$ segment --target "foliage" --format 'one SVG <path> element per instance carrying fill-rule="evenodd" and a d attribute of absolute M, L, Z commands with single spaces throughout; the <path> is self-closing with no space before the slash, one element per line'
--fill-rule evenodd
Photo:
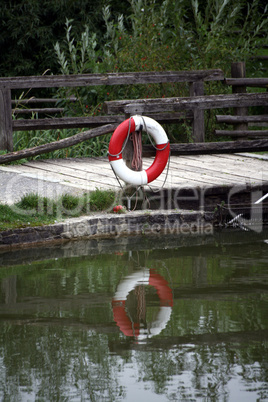
<path fill-rule="evenodd" d="M 78 13 L 75 2 L 66 1 L 69 8 L 68 12 L 63 13 L 63 1 L 57 2 L 53 6 L 49 5 L 50 1 L 46 0 L 42 12 L 51 6 L 54 13 L 59 13 L 60 17 L 58 22 L 53 21 L 47 33 L 46 49 L 55 53 L 53 62 L 47 58 L 48 50 L 44 51 L 42 61 L 38 61 L 44 71 L 57 63 L 59 71 L 63 74 L 73 74 L 138 71 L 196 70 L 200 69 L 221 68 L 228 77 L 232 61 L 247 61 L 247 70 L 251 76 L 260 76 L 266 72 L 264 62 L 252 58 L 267 41 L 267 3 L 262 0 L 239 0 L 235 3 L 228 0 L 129 0 L 130 8 L 125 3 L 101 1 L 95 6 L 96 16 L 92 18 L 86 18 L 83 12 L 87 10 L 86 1 L 81 2 L 81 9 Z M 64 107 L 66 116 L 97 115 L 102 113 L 102 105 L 105 100 L 148 98 L 176 96 L 188 96 L 188 85 L 183 83 L 167 83 L 163 84 L 105 86 L 59 89 L 56 94 L 59 107 Z M 74 130 L 47 130 L 33 133 L 18 132 L 15 137 L 15 150 L 38 145 L 60 138 L 64 138 L 73 134 Z M 108 145 L 108 136 L 77 145 L 67 150 L 56 151 L 48 157 L 105 155 Z M 30 2 L 23 6 L 20 2 L 16 11 L 27 12 L 26 24 L 28 28 L 30 16 L 35 15 L 27 32 L 29 45 L 32 38 L 31 33 L 40 22 L 40 8 L 30 8 Z M 183 125 L 165 127 L 170 139 L 176 142 L 191 141 L 186 120 Z M 206 83 L 206 94 L 221 93 L 230 90 L 219 83 Z M 211 140 L 213 135 L 213 110 L 206 113 L 206 138 Z M 9 19 L 12 27 L 17 15 L 10 16 L 10 10 L 6 5 L 1 12 L 4 17 Z M 10 38 L 19 38 L 20 27 L 17 26 Z M 60 101 L 74 94 L 78 102 Z M 92 17 L 92 4 L 88 1 L 89 15 Z M 37 29 L 35 34 L 43 37 Z M 37 55 L 33 46 L 31 52 Z"/>
<path fill-rule="evenodd" d="M 198 0 L 184 1 L 166 0 L 162 2 L 139 0 L 129 0 L 131 7 L 130 15 L 120 15 L 114 18 L 109 5 L 103 6 L 103 17 L 106 29 L 104 45 L 98 43 L 96 36 L 87 26 L 78 41 L 72 34 L 72 21 L 66 21 L 66 41 L 60 45 L 58 41 L 54 47 L 62 73 L 97 73 L 104 72 L 191 70 L 221 68 L 226 75 L 230 75 L 231 61 L 247 60 L 247 67 L 256 73 L 256 61 L 252 62 L 251 57 L 257 52 L 259 44 L 267 35 L 266 31 L 268 19 L 264 17 L 268 7 L 258 0 L 253 0 L 251 4 L 246 3 L 242 0 L 232 3 L 228 0 L 208 0 L 206 3 Z M 80 109 L 78 113 L 91 114 L 101 113 L 101 105 L 105 100 L 165 97 L 172 96 L 188 96 L 188 86 L 183 83 L 168 83 L 164 84 L 135 85 L 108 87 L 103 86 L 86 88 L 75 90 L 75 95 L 79 100 Z M 188 131 L 183 128 L 168 127 L 169 136 L 175 140 L 185 141 L 191 141 Z M 206 94 L 219 93 L 219 83 L 206 83 Z M 211 112 L 206 123 L 209 138 L 213 130 L 211 123 Z M 221 93 L 229 89 L 220 86 Z M 73 93 L 68 90 L 65 96 Z M 61 91 L 61 97 L 65 95 Z"/>
<path fill-rule="evenodd" d="M 45 70 L 50 69 L 54 73 L 58 71 L 56 62 L 55 64 L 53 45 L 55 41 L 63 39 L 63 29 L 66 18 L 73 18 L 73 28 L 76 35 L 81 32 L 85 24 L 89 26 L 91 30 L 96 32 L 98 36 L 101 36 L 102 23 L 101 20 L 101 9 L 107 0 L 99 0 L 98 2 L 87 0 L 81 0 L 78 2 L 71 0 L 59 0 L 55 1 L 49 0 L 38 1 L 32 0 L 18 0 L 14 1 L 2 1 L 0 9 L 0 47 L 5 50 L 0 52 L 0 76 L 6 76 L 29 75 L 41 75 Z"/>
<path fill-rule="evenodd" d="M 61 0 L 57 1 L 45 0 L 41 3 L 33 0 L 24 1 L 20 0 L 14 2 L 3 1 L 0 11 L 0 44 L 3 50 L 0 55 L 0 76 L 41 74 L 49 68 L 54 74 L 59 71 L 54 55 L 53 45 L 57 42 L 61 44 L 64 42 L 64 26 L 69 20 L 69 43 L 75 38 L 71 51 L 75 53 L 87 35 L 92 39 L 99 58 L 99 65 L 94 67 L 102 68 L 102 63 L 106 60 L 105 51 L 113 59 L 113 69 L 141 71 L 143 69 L 167 69 L 172 68 L 181 69 L 221 67 L 225 68 L 231 60 L 241 60 L 256 52 L 259 42 L 267 43 L 267 2 L 263 0 L 239 0 L 235 3 L 228 0 L 139 0 L 117 1 L 101 0 L 97 2 L 90 0 L 75 2 L 71 0 Z M 94 54 L 85 55 L 92 46 L 90 41 L 84 50 L 85 65 L 96 64 Z M 75 72 L 76 66 L 72 65 L 70 72 Z"/>
<path fill-rule="evenodd" d="M 46 224 L 54 223 L 55 219 L 53 216 L 43 216 L 39 214 L 28 214 L 24 213 L 23 215 L 17 210 L 11 206 L 5 205 L 0 204 L 0 230 L 6 230 L 16 228 L 31 226 L 38 226 Z"/>

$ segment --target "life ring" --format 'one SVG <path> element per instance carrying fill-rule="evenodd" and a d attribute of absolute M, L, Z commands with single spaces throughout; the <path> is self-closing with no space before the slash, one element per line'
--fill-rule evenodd
<path fill-rule="evenodd" d="M 151 118 L 143 116 L 136 115 L 124 121 L 117 127 L 112 136 L 109 144 L 108 155 L 110 163 L 117 176 L 127 183 L 135 185 L 145 185 L 155 180 L 163 171 L 168 161 L 170 150 L 170 146 L 168 138 L 162 126 L 157 122 Z M 148 169 L 140 171 L 134 171 L 128 168 L 122 158 L 122 152 L 123 144 L 129 133 L 142 130 L 143 130 L 152 136 L 156 144 L 156 155 L 153 163 Z"/>
<path fill-rule="evenodd" d="M 129 276 L 120 283 L 114 296 L 112 302 L 114 320 L 121 331 L 127 336 L 133 336 L 137 339 L 149 338 L 158 334 L 165 328 L 170 318 L 173 304 L 173 300 L 172 291 L 168 285 L 168 283 L 163 277 L 152 270 L 146 269 L 141 272 L 136 272 Z M 126 301 L 129 293 L 139 285 L 151 285 L 156 289 L 160 302 L 160 308 L 156 318 L 148 327 L 147 329 L 140 327 L 140 323 L 132 322 L 126 312 Z"/>

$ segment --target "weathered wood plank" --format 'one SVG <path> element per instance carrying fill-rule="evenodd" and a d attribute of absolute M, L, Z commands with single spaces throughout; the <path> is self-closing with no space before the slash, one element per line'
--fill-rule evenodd
<path fill-rule="evenodd" d="M 192 110 L 196 108 L 205 109 L 211 109 L 235 107 L 260 106 L 268 104 L 268 93 L 249 93 L 245 94 L 236 94 L 216 95 L 212 95 L 178 98 L 175 97 L 171 98 L 162 98 L 148 99 L 132 100 L 108 101 L 104 102 L 104 109 L 108 114 L 123 113 L 153 113 L 164 112 L 162 111 L 176 112 L 184 110 Z"/>
<path fill-rule="evenodd" d="M 35 113 L 42 114 L 48 114 L 53 113 L 51 114 L 58 113 L 63 113 L 65 109 L 63 108 L 27 108 L 23 109 L 15 108 L 16 109 L 12 109 L 12 113 L 17 114 L 31 114 Z"/>
<path fill-rule="evenodd" d="M 257 87 L 268 87 L 268 78 L 225 78 L 224 82 L 226 85 L 233 86 L 238 86 Z"/>
<path fill-rule="evenodd" d="M 198 169 L 203 172 L 203 168 L 212 170 L 210 171 L 225 173 L 229 178 L 232 176 L 240 177 L 240 182 L 242 177 L 244 178 L 257 180 L 261 182 L 268 179 L 268 172 L 266 169 L 264 172 L 264 166 L 265 162 L 257 163 L 257 160 L 254 166 L 252 163 L 250 167 L 248 164 L 246 158 L 237 158 L 233 160 L 233 163 L 231 163 L 224 158 L 217 158 L 217 156 L 211 155 L 206 155 L 197 159 L 193 156 L 184 156 L 180 159 L 184 159 L 184 163 L 189 165 L 194 166 Z"/>
<path fill-rule="evenodd" d="M 107 124 L 120 123 L 125 120 L 125 115 L 112 115 L 108 116 L 97 116 L 75 117 L 68 117 L 43 119 L 13 120 L 12 123 L 14 131 L 35 130 L 55 129 L 60 128 L 75 128 L 94 127 L 101 126 Z M 163 113 L 153 114 L 149 113 L 148 116 L 156 120 L 161 124 L 170 123 L 179 123 L 186 120 L 193 120 L 193 115 L 192 111 L 188 111 L 185 113 Z"/>
<path fill-rule="evenodd" d="M 199 143 L 194 143 L 170 144 L 171 151 L 171 155 L 183 155 L 214 154 L 234 153 L 241 152 L 255 152 L 268 151 L 268 139 L 256 139 L 254 140 L 242 140 L 221 142 Z M 150 145 L 143 145 L 143 156 L 150 156 L 155 154 L 154 148 Z"/>
<path fill-rule="evenodd" d="M 178 158 L 180 162 L 185 160 L 198 162 L 200 167 L 205 165 L 207 162 L 208 168 L 214 170 L 213 162 L 217 164 L 216 165 L 228 171 L 232 174 L 241 174 L 241 172 L 236 170 L 242 168 L 251 171 L 259 172 L 260 169 L 266 169 L 266 166 L 268 166 L 267 162 L 257 159 L 245 157 L 245 154 L 240 154 L 240 156 L 237 154 L 218 154 L 214 155 L 210 154 L 204 155 L 184 155 Z"/>
<path fill-rule="evenodd" d="M 219 123 L 235 124 L 238 123 L 251 123 L 268 122 L 268 115 L 259 115 L 243 116 L 223 115 L 216 115 L 216 121 Z"/>
<path fill-rule="evenodd" d="M 194 180 L 209 184 L 214 183 L 221 183 L 226 182 L 231 184 L 240 182 L 241 178 L 237 176 L 234 171 L 232 174 L 227 174 L 221 169 L 215 169 L 210 166 L 204 166 L 203 163 L 198 160 L 192 160 L 188 158 L 182 158 L 172 157 L 170 163 L 170 171 L 172 175 L 175 179 L 176 176 L 181 177 L 190 181 Z"/>
<path fill-rule="evenodd" d="M 81 183 L 85 187 L 88 183 L 93 182 L 100 185 L 106 183 L 108 187 L 113 187 L 117 185 L 117 181 L 115 177 L 113 177 L 112 170 L 110 176 L 101 175 L 98 173 L 92 171 L 90 172 L 85 172 L 73 169 L 72 164 L 69 164 L 69 166 L 62 166 L 53 164 L 46 160 L 42 160 L 41 161 L 25 162 L 24 166 L 31 168 L 37 169 L 47 174 L 51 174 L 61 182 L 72 182 Z"/>
<path fill-rule="evenodd" d="M 67 187 L 73 187 L 79 189 L 77 190 L 90 191 L 95 190 L 96 188 L 104 185 L 106 189 L 112 189 L 117 186 L 117 182 L 110 177 L 109 179 L 101 180 L 96 176 L 91 178 L 90 181 L 88 176 L 80 177 L 71 176 L 67 174 L 61 174 L 54 171 L 48 168 L 40 166 L 40 161 L 34 161 L 27 164 L 20 165 L 17 167 L 13 167 L 9 166 L 8 171 L 20 174 L 24 176 L 37 179 L 41 181 L 45 181 L 55 183 L 55 182 Z M 36 186 L 36 193 L 39 187 Z M 1 171 L 3 167 L 0 167 Z"/>
<path fill-rule="evenodd" d="M 91 158 L 88 158 L 88 163 L 85 159 L 83 162 L 77 163 L 75 159 L 70 158 L 66 159 L 48 159 L 41 161 L 48 165 L 54 166 L 55 171 L 60 172 L 58 173 L 70 172 L 70 175 L 85 177 L 85 175 L 91 175 L 95 177 L 99 176 L 104 178 L 111 177 L 111 168 L 107 158 L 99 164 Z"/>
<path fill-rule="evenodd" d="M 61 101 L 76 102 L 77 100 L 77 98 L 73 96 L 71 96 L 63 99 L 61 98 L 39 98 L 33 97 L 26 99 L 15 99 L 11 101 L 12 105 L 22 105 L 29 104 L 48 103 L 57 103 Z"/>
<path fill-rule="evenodd" d="M 215 135 L 222 136 L 242 137 L 264 137 L 268 136 L 268 130 L 245 130 L 241 129 L 239 130 L 215 130 Z"/>
<path fill-rule="evenodd" d="M 245 62 L 237 62 L 231 64 L 231 72 L 232 78 L 243 78 L 243 80 L 246 76 L 246 69 Z M 248 116 L 248 111 L 247 107 L 242 107 L 238 106 L 240 107 L 235 107 L 233 111 L 234 115 L 244 116 Z M 247 92 L 247 90 L 246 86 L 232 86 L 232 93 L 237 94 L 243 94 Z M 236 130 L 243 131 L 248 129 L 248 127 L 247 123 L 241 123 L 234 126 L 234 130 Z"/>
<path fill-rule="evenodd" d="M 119 73 L 97 74 L 65 75 L 45 76 L 4 77 L 6 78 L 0 78 L 0 88 L 22 89 L 25 88 L 39 88 L 62 87 L 73 87 L 97 85 L 104 85 L 139 84 L 173 82 L 191 82 L 203 80 L 207 81 L 216 80 L 223 80 L 224 76 L 223 71 L 219 69 L 213 69 L 211 70 L 185 71 L 150 72 L 139 72 Z"/>
<path fill-rule="evenodd" d="M 12 126 L 11 103 L 11 93 L 10 89 L 0 89 L 0 150 L 4 150 L 13 151 L 13 139 Z"/>
<path fill-rule="evenodd" d="M 240 161 L 246 159 L 248 165 L 253 165 L 255 169 L 256 167 L 256 163 L 261 163 L 260 167 L 261 166 L 265 166 L 267 165 L 263 165 L 263 161 L 264 161 L 268 162 L 268 155 L 267 153 L 263 154 L 257 154 L 253 151 L 248 153 L 226 154 L 220 154 L 214 155 L 218 158 L 223 158 L 227 160 L 230 159 L 232 160 L 237 159 L 238 156 Z"/>
<path fill-rule="evenodd" d="M 100 126 L 108 124 L 120 123 L 125 119 L 123 115 L 119 116 L 113 116 L 98 116 L 76 117 L 48 118 L 43 119 L 13 120 L 13 131 L 52 129 L 65 128 L 74 128 L 95 127 Z"/>
<path fill-rule="evenodd" d="M 205 128 L 204 115 L 204 111 L 199 108 L 195 108 L 193 111 L 194 116 L 192 124 L 192 137 L 194 142 L 204 142 L 205 140 Z M 195 82 L 190 84 L 190 95 L 191 97 L 202 96 L 204 95 L 204 82 L 202 81 L 200 82 Z"/>

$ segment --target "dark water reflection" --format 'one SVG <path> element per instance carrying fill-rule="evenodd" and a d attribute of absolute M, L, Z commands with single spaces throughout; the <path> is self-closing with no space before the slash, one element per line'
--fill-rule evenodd
<path fill-rule="evenodd" d="M 216 233 L 212 236 L 184 236 L 165 238 L 138 238 L 69 243 L 61 246 L 19 251 L 0 254 L 0 401 L 7 401 L 192 401 L 268 401 L 268 231 L 260 233 L 229 231 Z"/>

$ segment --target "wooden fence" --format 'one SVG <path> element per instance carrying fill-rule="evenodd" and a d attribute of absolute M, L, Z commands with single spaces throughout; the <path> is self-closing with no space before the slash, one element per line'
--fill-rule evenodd
<path fill-rule="evenodd" d="M 104 134 L 131 114 L 146 114 L 161 123 L 170 123 L 179 122 L 186 118 L 192 122 L 194 144 L 172 144 L 171 152 L 180 153 L 198 153 L 198 146 L 201 153 L 213 151 L 210 144 L 202 144 L 205 140 L 204 111 L 210 109 L 235 108 L 235 116 L 217 116 L 217 121 L 235 125 L 235 130 L 227 131 L 232 135 L 243 140 L 243 146 L 237 149 L 250 150 L 253 146 L 255 150 L 268 150 L 268 140 L 260 140 L 259 137 L 267 134 L 267 130 L 260 130 L 255 137 L 255 141 L 244 141 L 248 130 L 247 124 L 256 123 L 267 124 L 267 114 L 255 117 L 247 115 L 247 107 L 252 106 L 268 106 L 268 93 L 245 93 L 245 86 L 268 86 L 268 78 L 258 79 L 239 77 L 225 78 L 221 69 L 212 70 L 163 72 L 149 72 L 98 74 L 73 75 L 67 76 L 44 76 L 0 78 L 0 149 L 9 151 L 13 151 L 13 131 L 20 130 L 34 130 L 54 128 L 72 128 L 109 126 L 95 132 L 85 133 L 85 139 Z M 106 115 L 100 116 L 76 117 L 59 117 L 36 119 L 12 119 L 12 90 L 38 88 L 77 87 L 99 85 L 120 85 L 162 83 L 183 82 L 189 84 L 189 97 L 182 98 L 178 97 L 171 98 L 127 100 L 105 102 L 104 107 Z M 204 81 L 222 81 L 223 85 L 232 85 L 233 93 L 228 95 L 204 95 Z M 78 135 L 63 141 L 63 145 L 58 141 L 58 149 L 72 145 L 82 139 Z M 234 144 L 241 145 L 241 141 L 229 141 L 224 152 L 232 152 Z M 215 135 L 227 135 L 221 130 L 217 130 Z M 9 160 L 0 156 L 0 162 L 4 163 Z M 232 67 L 233 71 L 239 70 L 239 67 Z M 28 154 L 22 151 L 23 157 Z M 44 152 L 42 147 L 39 153 Z M 149 146 L 146 152 L 150 152 Z M 57 147 L 56 141 L 53 146 Z M 185 150 L 187 145 L 189 150 Z"/>
<path fill-rule="evenodd" d="M 43 88 L 76 87 L 104 85 L 114 85 L 163 83 L 188 82 L 192 95 L 198 95 L 203 93 L 203 85 L 204 81 L 219 80 L 223 80 L 224 76 L 221 70 L 200 70 L 202 71 L 164 72 L 146 72 L 126 73 L 94 74 L 59 76 L 41 76 L 0 78 L 0 149 L 5 149 L 12 151 L 13 147 L 12 134 L 14 130 L 29 130 L 55 128 L 94 127 L 111 123 L 120 123 L 125 116 L 98 116 L 63 118 L 12 120 L 11 95 L 11 91 L 16 89 Z M 174 120 L 174 115 L 169 118 Z M 161 123 L 161 115 L 159 120 Z"/>
<path fill-rule="evenodd" d="M 264 96 L 264 114 L 248 116 L 248 108 L 244 107 L 240 107 L 234 108 L 233 115 L 217 115 L 215 120 L 219 123 L 232 124 L 234 129 L 220 130 L 216 130 L 215 134 L 219 136 L 229 136 L 235 139 L 252 138 L 262 138 L 268 135 L 268 130 L 262 129 L 263 126 L 268 128 L 268 112 L 267 101 Z M 232 78 L 228 78 L 224 81 L 226 85 L 232 86 L 232 92 L 235 94 L 245 94 L 247 91 L 247 87 L 265 87 L 268 89 L 268 78 L 246 78 L 246 74 L 245 63 L 233 63 L 231 67 L 231 72 Z M 256 128 L 254 130 L 250 129 L 249 125 Z M 258 129 L 258 127 L 262 128 Z"/>

